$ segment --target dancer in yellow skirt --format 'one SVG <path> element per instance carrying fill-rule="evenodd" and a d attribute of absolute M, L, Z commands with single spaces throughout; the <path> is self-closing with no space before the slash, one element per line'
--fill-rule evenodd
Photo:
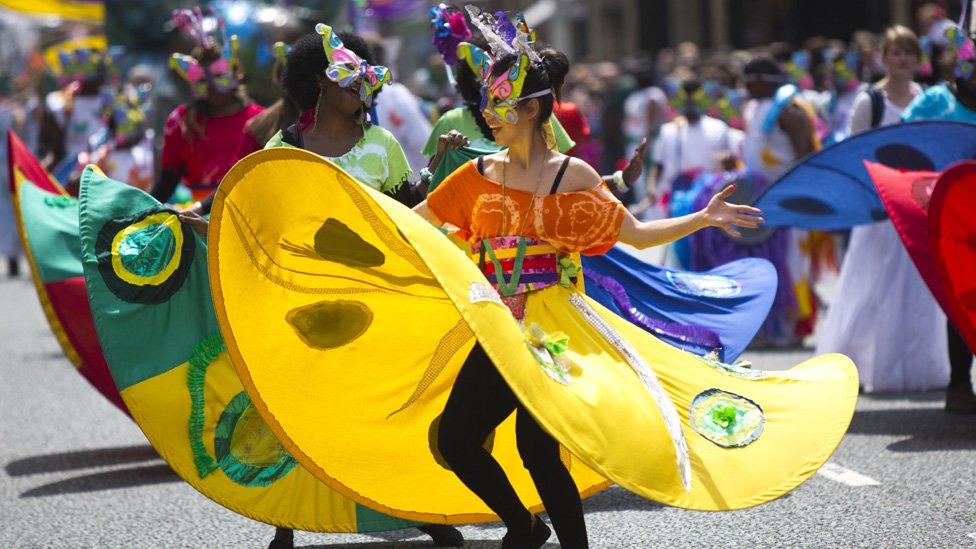
<path fill-rule="evenodd" d="M 679 238 L 706 226 L 755 227 L 760 221 L 754 209 L 725 203 L 721 193 L 701 212 L 682 218 L 640 224 L 615 200 L 592 170 L 547 148 L 541 128 L 568 67 L 561 54 L 495 44 L 498 57 L 492 68 L 485 113 L 497 142 L 509 149 L 459 169 L 413 213 L 390 198 L 356 181 L 329 161 L 305 151 L 280 148 L 258 152 L 237 164 L 220 185 L 209 230 L 211 280 L 215 307 L 230 356 L 253 402 L 278 440 L 310 472 L 346 496 L 382 512 L 416 520 L 453 523 L 502 519 L 509 529 L 503 547 L 540 547 L 551 533 L 533 514 L 546 507 L 563 547 L 584 547 L 588 544 L 579 500 L 613 482 L 646 498 L 689 509 L 724 510 L 754 506 L 784 495 L 808 478 L 830 457 L 848 427 L 857 394 L 856 370 L 846 357 L 827 354 L 784 372 L 768 372 L 718 363 L 675 349 L 599 306 L 580 292 L 572 252 L 601 253 L 620 239 L 643 248 Z M 471 241 L 475 254 L 469 259 L 424 218 Z"/>

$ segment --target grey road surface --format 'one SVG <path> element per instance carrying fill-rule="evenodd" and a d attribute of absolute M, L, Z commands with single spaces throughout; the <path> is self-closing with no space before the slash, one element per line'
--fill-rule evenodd
<path fill-rule="evenodd" d="M 209 501 L 178 479 L 154 453 L 137 427 L 87 385 L 61 353 L 43 317 L 31 284 L 25 279 L 0 283 L 0 548 L 42 547 L 171 548 L 265 548 L 273 532 L 272 527 L 246 519 Z M 615 487 L 583 503 L 592 546 L 602 548 L 699 547 L 976 547 L 976 416 L 947 416 L 938 392 L 885 397 L 861 397 L 850 432 L 827 467 L 792 494 L 755 509 L 723 513 L 692 512 L 659 506 Z M 418 531 L 410 530 L 374 535 L 297 534 L 296 546 L 365 548 L 430 546 Z M 462 527 L 470 548 L 496 547 L 504 531 L 498 524 Z M 749 353 L 758 368 L 784 369 L 809 357 L 809 352 Z"/>

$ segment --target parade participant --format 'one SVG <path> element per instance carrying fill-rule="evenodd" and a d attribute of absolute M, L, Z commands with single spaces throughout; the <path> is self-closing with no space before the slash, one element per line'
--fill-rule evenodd
<path fill-rule="evenodd" d="M 104 86 L 117 75 L 112 57 L 106 49 L 86 46 L 58 51 L 59 66 L 58 70 L 61 89 L 48 94 L 45 99 L 45 115 L 42 119 L 41 138 L 39 142 L 39 156 L 43 158 L 49 155 L 55 174 L 64 182 L 76 177 L 79 172 L 78 155 L 89 150 L 89 136 L 105 129 L 105 122 L 102 117 L 103 99 L 102 94 Z"/>
<path fill-rule="evenodd" d="M 873 224 L 854 227 L 834 294 L 818 337 L 816 353 L 838 352 L 851 356 L 859 370 L 861 385 L 865 392 L 900 391 L 917 391 L 944 387 L 948 380 L 948 357 L 944 346 L 946 321 L 943 313 L 916 269 L 890 219 Z M 849 135 L 854 135 L 876 127 L 899 123 L 904 110 L 923 89 L 912 80 L 917 70 L 921 51 L 917 37 L 907 27 L 895 26 L 886 30 L 881 47 L 882 59 L 888 72 L 881 81 L 857 96 L 850 117 Z"/>
<path fill-rule="evenodd" d="M 790 372 L 761 372 L 708 360 L 674 348 L 596 304 L 580 292 L 575 252 L 603 253 L 620 240 L 641 247 L 657 245 L 710 225 L 738 234 L 733 226 L 758 227 L 757 209 L 725 203 L 731 189 L 717 195 L 707 209 L 685 217 L 642 224 L 632 217 L 585 162 L 553 152 L 544 131 L 569 64 L 557 51 L 538 54 L 518 40 L 518 53 L 499 36 L 483 113 L 503 151 L 463 165 L 412 212 L 316 154 L 282 147 L 259 151 L 237 163 L 222 182 L 208 234 L 212 290 L 221 331 L 258 412 L 303 467 L 346 496 L 382 512 L 412 520 L 452 523 L 504 520 L 509 527 L 504 547 L 540 547 L 549 536 L 548 527 L 531 516 L 545 505 L 564 547 L 587 546 L 579 499 L 615 482 L 646 497 L 685 508 L 718 510 L 754 506 L 786 493 L 810 475 L 830 456 L 848 424 L 856 398 L 856 369 L 841 355 L 821 357 Z M 454 232 L 477 249 L 469 258 L 437 229 Z"/>
<path fill-rule="evenodd" d="M 257 150 L 259 146 L 251 135 L 243 131 L 246 123 L 264 109 L 250 100 L 241 84 L 243 73 L 237 51 L 238 45 L 236 36 L 227 37 L 223 21 L 209 10 L 196 9 L 192 10 L 174 10 L 173 20 L 177 27 L 194 38 L 195 46 L 189 56 L 177 53 L 171 55 L 170 66 L 189 84 L 192 98 L 189 103 L 178 106 L 167 118 L 164 127 L 161 172 L 151 190 L 152 197 L 163 202 L 170 200 L 181 180 L 192 191 L 194 202 L 192 210 L 206 212 L 209 201 L 204 202 L 214 191 L 225 173 L 241 156 L 242 152 Z"/>
<path fill-rule="evenodd" d="M 296 123 L 274 135 L 264 148 L 295 147 L 313 152 L 335 163 L 361 183 L 399 198 L 409 197 L 409 180 L 412 173 L 402 149 L 390 132 L 367 121 L 366 114 L 383 85 L 392 80 L 388 68 L 377 65 L 374 53 L 361 37 L 346 33 L 334 33 L 329 25 L 317 24 L 315 31 L 298 38 L 288 52 L 282 81 L 287 95 L 296 105 L 300 112 L 315 112 L 311 120 Z M 446 525 L 428 524 L 417 528 L 431 536 L 437 546 L 460 546 L 464 539 L 457 529 Z M 290 547 L 293 541 L 293 531 L 278 527 L 271 548 Z M 199 224 L 204 220 L 188 211 L 181 219 Z"/>
<path fill-rule="evenodd" d="M 681 83 L 672 101 L 680 116 L 673 121 L 663 125 L 654 146 L 652 156 L 656 169 L 656 181 L 648 185 L 647 194 L 652 203 L 656 202 L 656 197 L 668 194 L 674 189 L 684 189 L 702 171 L 719 171 L 735 153 L 728 124 L 705 113 L 707 98 L 701 82 L 696 79 L 689 79 Z"/>
<path fill-rule="evenodd" d="M 973 7 L 972 2 L 966 2 L 961 25 L 948 27 L 946 31 L 950 52 L 954 55 L 951 81 L 931 87 L 916 97 L 902 115 L 902 121 L 935 120 L 953 120 L 972 123 L 976 123 L 976 72 L 973 67 L 976 62 L 976 50 L 973 46 L 974 26 Z M 957 330 L 950 322 L 947 326 L 950 375 L 946 396 L 946 411 L 961 413 L 976 413 L 976 403 L 970 373 L 973 360 L 973 353 Z"/>
<path fill-rule="evenodd" d="M 152 184 L 155 168 L 154 133 L 148 126 L 147 118 L 151 86 L 147 85 L 139 86 L 125 85 L 112 92 L 103 93 L 102 117 L 106 126 L 103 131 L 91 136 L 89 140 L 89 151 L 79 155 L 79 164 L 85 165 L 91 163 L 98 165 L 109 177 L 148 191 Z"/>

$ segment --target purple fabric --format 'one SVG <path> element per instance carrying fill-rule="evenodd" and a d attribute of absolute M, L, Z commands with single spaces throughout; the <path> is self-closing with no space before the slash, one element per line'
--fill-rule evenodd
<path fill-rule="evenodd" d="M 760 330 L 765 337 L 773 339 L 789 334 L 791 324 L 790 319 L 797 307 L 797 303 L 788 261 L 788 252 L 791 238 L 790 229 L 778 229 L 772 232 L 766 240 L 757 244 L 747 245 L 736 241 L 727 236 L 722 230 L 715 228 L 707 228 L 690 235 L 691 255 L 691 271 L 705 271 L 736 260 L 748 257 L 762 258 L 770 261 L 776 270 L 778 281 L 776 293 L 770 312 Z M 721 178 L 712 182 L 712 186 L 704 189 L 695 200 L 693 207 L 694 211 L 704 208 L 712 196 L 729 182 L 730 178 Z M 748 189 L 741 188 L 735 192 L 746 191 L 747 196 L 741 201 L 750 203 L 767 185 L 755 180 L 749 182 Z"/>
<path fill-rule="evenodd" d="M 584 278 L 592 282 L 611 295 L 617 307 L 627 315 L 627 320 L 656 335 L 689 343 L 696 345 L 707 351 L 722 348 L 722 343 L 717 333 L 707 328 L 654 319 L 642 313 L 633 306 L 625 289 L 620 283 L 613 279 L 589 269 L 584 269 Z"/>

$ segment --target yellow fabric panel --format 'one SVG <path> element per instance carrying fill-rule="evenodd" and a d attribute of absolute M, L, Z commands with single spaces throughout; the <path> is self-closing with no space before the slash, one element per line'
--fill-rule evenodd
<path fill-rule="evenodd" d="M 622 486 L 651 499 L 674 506 L 708 510 L 736 509 L 757 505 L 787 493 L 808 478 L 830 457 L 849 425 L 857 395 L 857 373 L 849 359 L 837 354 L 820 356 L 784 372 L 769 372 L 763 379 L 742 379 L 719 371 L 698 358 L 647 335 L 643 330 L 610 312 L 587 297 L 589 305 L 648 362 L 678 410 L 690 452 L 693 476 L 691 493 L 684 493 L 672 453 L 661 450 L 668 438 L 659 413 L 650 403 L 642 386 L 631 381 L 634 375 L 614 347 L 598 334 L 569 301 L 570 290 L 555 286 L 529 295 L 526 324 L 536 323 L 547 332 L 561 331 L 569 335 L 569 355 L 575 378 L 566 388 L 551 382 L 540 370 L 506 369 L 512 384 L 525 390 L 524 400 L 554 408 L 580 410 L 581 414 L 544 414 L 553 432 L 575 432 L 570 449 L 579 455 L 599 455 L 606 473 Z M 755 442 L 740 448 L 722 448 L 695 432 L 689 421 L 689 411 L 695 395 L 716 388 L 742 396 L 758 403 L 764 414 L 763 432 Z M 607 448 L 618 446 L 623 439 L 633 452 L 606 452 Z M 615 394 L 604 390 L 607 385 L 617 388 Z"/>
<path fill-rule="evenodd" d="M 224 180 L 213 210 L 209 239 L 211 281 L 220 327 L 242 380 L 277 437 L 311 471 L 343 493 L 382 511 L 410 519 L 455 522 L 489 519 L 485 506 L 433 458 L 427 433 L 442 408 L 468 348 L 452 349 L 448 362 L 431 371 L 441 343 L 463 318 L 517 395 L 543 427 L 573 454 L 571 470 L 582 493 L 588 494 L 606 485 L 600 474 L 641 495 L 671 505 L 704 510 L 735 509 L 759 504 L 784 494 L 813 473 L 834 451 L 850 421 L 857 393 L 857 373 L 848 359 L 835 354 L 753 382 L 719 371 L 693 355 L 672 348 L 568 289 L 556 286 L 530 295 L 526 326 L 537 323 L 547 331 L 568 333 L 572 380 L 565 386 L 547 376 L 528 348 L 522 329 L 505 306 L 485 292 L 486 280 L 467 256 L 429 224 L 391 199 L 355 183 L 329 162 L 304 151 L 278 149 L 256 153 L 236 165 Z M 749 398 L 765 410 L 765 430 L 753 444 L 739 448 L 721 448 L 689 428 L 691 400 L 703 390 L 718 388 Z M 287 321 L 292 310 L 350 300 L 359 301 L 373 313 L 366 331 L 342 345 L 316 350 Z M 357 268 L 324 258 L 343 246 L 316 246 L 316 237 L 329 223 L 337 219 L 372 248 L 383 250 L 384 264 Z M 656 404 L 620 350 L 569 302 L 576 296 L 623 337 L 657 376 L 674 406 Z M 536 507 L 539 499 L 515 451 L 511 422 L 497 429 L 493 451 L 525 503 Z M 690 445 L 691 491 L 686 493 L 678 474 L 677 453 L 661 409 L 676 409 L 680 439 Z M 320 325 L 321 333 L 333 334 L 344 322 Z"/>
<path fill-rule="evenodd" d="M 191 401 L 187 385 L 188 363 L 184 364 L 124 390 L 122 396 L 132 415 L 152 445 L 180 477 L 204 495 L 225 507 L 250 518 L 266 523 L 308 531 L 356 532 L 355 503 L 340 495 L 298 466 L 267 487 L 247 487 L 233 481 L 219 468 L 201 479 L 195 466 L 188 435 Z M 205 402 L 205 417 L 203 437 L 208 453 L 216 458 L 214 451 L 214 431 L 220 415 L 232 398 L 244 390 L 225 351 L 216 358 L 206 371 L 204 398 Z"/>
<path fill-rule="evenodd" d="M 381 512 L 409 519 L 442 522 L 497 521 L 497 517 L 448 470 L 438 464 L 431 450 L 430 428 L 442 411 L 458 371 L 474 342 L 455 306 L 374 200 L 376 195 L 321 158 L 301 150 L 272 149 L 253 154 L 237 164 L 224 179 L 210 219 L 210 268 L 215 306 L 228 349 L 251 396 L 276 435 L 301 464 L 345 494 Z M 325 349 L 311 348 L 287 319 L 290 312 L 320 303 L 359 302 L 369 308 L 373 318 L 365 332 L 340 347 Z M 350 267 L 315 255 L 314 234 L 333 216 L 385 255 L 382 267 Z M 515 447 L 514 416 L 499 427 L 494 438 L 493 453 L 508 473 L 524 504 L 541 511 L 540 499 Z M 574 459 L 570 469 L 582 493 L 589 495 L 606 486 L 607 482 Z M 481 277 L 469 259 L 434 228 L 426 225 L 443 249 Z M 460 326 L 463 344 L 445 337 Z M 425 223 L 399 205 L 417 223 Z"/>

